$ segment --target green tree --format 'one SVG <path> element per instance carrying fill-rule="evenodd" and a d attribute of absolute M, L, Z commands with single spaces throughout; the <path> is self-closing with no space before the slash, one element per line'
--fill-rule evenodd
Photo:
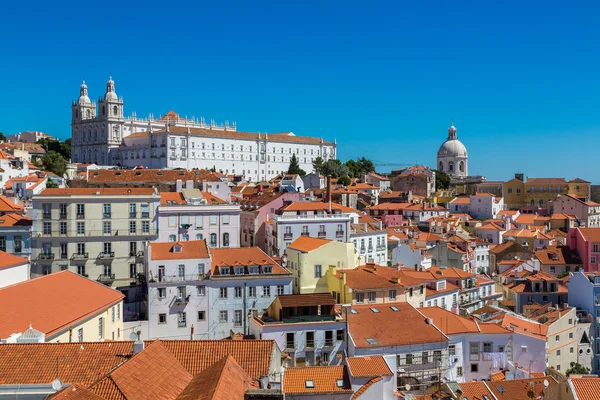
<path fill-rule="evenodd" d="M 322 157 L 318 156 L 317 156 L 313 162 L 313 166 L 314 170 L 318 173 L 321 173 L 323 167 L 324 161 Z"/>
<path fill-rule="evenodd" d="M 49 178 L 46 182 L 46 188 L 57 188 L 59 187 L 57 183 L 50 179 Z"/>
<path fill-rule="evenodd" d="M 70 138 L 62 142 L 58 140 L 54 139 L 46 138 L 40 138 L 36 143 L 40 145 L 48 152 L 53 151 L 62 155 L 65 160 L 71 160 L 71 140 Z"/>
<path fill-rule="evenodd" d="M 437 170 L 433 170 L 434 173 L 435 171 L 436 181 L 436 188 L 439 189 L 448 189 L 450 186 L 450 176 L 444 172 Z"/>
<path fill-rule="evenodd" d="M 306 174 L 306 172 L 300 168 L 298 160 L 295 154 L 293 154 L 291 159 L 290 162 L 287 174 L 295 174 L 299 175 L 303 178 Z"/>
<path fill-rule="evenodd" d="M 350 176 L 356 178 L 360 178 L 364 174 L 376 171 L 375 170 L 374 164 L 369 160 L 364 157 L 362 157 L 355 160 L 351 159 L 344 164 L 349 168 L 350 172 Z"/>
<path fill-rule="evenodd" d="M 360 163 L 352 159 L 350 159 L 344 164 L 349 170 L 349 175 L 352 177 L 357 178 L 361 176 L 361 167 Z"/>
<path fill-rule="evenodd" d="M 50 151 L 42 157 L 41 161 L 42 167 L 44 170 L 52 172 L 61 177 L 66 173 L 67 164 L 65 160 L 62 155 L 54 151 Z"/>
<path fill-rule="evenodd" d="M 2 141 L 6 141 L 6 137 L 1 131 L 0 133 L 0 140 Z"/>
<path fill-rule="evenodd" d="M 323 163 L 321 174 L 328 177 L 337 178 L 344 175 L 349 175 L 349 170 L 347 166 L 342 164 L 339 160 L 331 159 Z"/>
<path fill-rule="evenodd" d="M 344 175 L 339 177 L 337 183 L 346 186 L 350 185 L 351 181 L 351 179 L 346 175 Z"/>
<path fill-rule="evenodd" d="M 572 374 L 581 374 L 585 375 L 590 373 L 590 369 L 580 364 L 575 362 L 571 362 L 571 368 L 570 368 L 566 371 L 566 375 L 567 377 L 571 375 Z"/>

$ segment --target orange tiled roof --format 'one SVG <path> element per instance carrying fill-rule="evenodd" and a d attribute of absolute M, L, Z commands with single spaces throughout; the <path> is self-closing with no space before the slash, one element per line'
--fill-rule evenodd
<path fill-rule="evenodd" d="M 160 204 L 163 205 L 173 205 L 171 204 L 183 205 L 187 204 L 186 200 L 184 198 L 182 193 L 180 192 L 162 192 L 160 193 L 161 199 Z"/>
<path fill-rule="evenodd" d="M 578 229 L 584 240 L 587 241 L 589 237 L 590 239 L 591 237 L 591 241 L 595 242 L 600 241 L 600 228 L 575 228 Z"/>
<path fill-rule="evenodd" d="M 220 267 L 227 266 L 227 267 L 244 266 L 272 266 L 272 274 L 290 274 L 289 271 L 278 264 L 258 247 L 250 247 L 248 248 L 228 248 L 211 249 L 210 251 L 212 256 L 211 275 L 220 275 Z"/>
<path fill-rule="evenodd" d="M 295 240 L 288 247 L 288 248 L 299 251 L 304 252 L 309 252 L 332 242 L 332 240 L 316 238 L 305 236 L 301 236 Z"/>
<path fill-rule="evenodd" d="M 290 204 L 279 209 L 283 212 L 296 211 L 325 211 L 329 210 L 330 205 L 326 202 L 321 202 L 315 201 L 313 202 L 293 202 Z M 337 203 L 331 202 L 331 210 L 339 210 L 345 213 L 360 213 L 355 209 L 344 206 Z"/>
<path fill-rule="evenodd" d="M 351 307 L 357 312 L 348 313 L 349 332 L 357 348 L 381 347 L 413 344 L 445 342 L 449 339 L 433 326 L 426 323 L 426 317 L 411 305 L 404 302 L 397 303 L 377 304 Z M 393 329 L 380 329 L 383 325 L 396 327 Z M 394 311 L 390 306 L 395 306 L 398 311 Z M 420 335 L 414 335 L 417 331 Z M 379 312 L 374 312 L 372 308 Z"/>
<path fill-rule="evenodd" d="M 503 317 L 501 324 L 503 326 L 514 331 L 515 331 L 545 338 L 548 330 L 548 328 L 546 325 L 537 323 L 523 318 L 519 318 L 512 315 L 513 314 L 506 313 Z"/>
<path fill-rule="evenodd" d="M 600 379 L 597 377 L 587 377 L 583 378 L 574 378 L 570 379 L 573 389 L 576 395 L 578 400 L 597 400 L 600 392 Z"/>
<path fill-rule="evenodd" d="M 380 376 L 376 376 L 368 381 L 367 383 L 360 387 L 352 397 L 351 400 L 356 400 L 360 398 L 372 385 L 384 379 Z"/>
<path fill-rule="evenodd" d="M 576 251 L 572 250 L 567 246 L 551 246 L 541 250 L 536 251 L 535 255 L 542 264 L 551 265 L 579 264 L 582 264 L 582 261 L 575 255 L 577 255 Z"/>
<path fill-rule="evenodd" d="M 311 293 L 309 294 L 297 294 L 281 295 L 277 297 L 282 308 L 283 307 L 295 307 L 325 305 L 336 305 L 335 299 L 328 293 Z"/>
<path fill-rule="evenodd" d="M 3 195 L 0 195 L 0 212 L 5 213 L 23 212 L 24 208 L 21 206 L 15 203 Z"/>
<path fill-rule="evenodd" d="M 32 220 L 22 215 L 13 213 L 8 213 L 0 217 L 0 227 L 19 226 L 32 226 Z"/>
<path fill-rule="evenodd" d="M 545 388 L 544 381 L 547 380 L 550 386 L 556 385 L 557 381 L 553 378 L 549 376 L 545 377 L 541 377 L 529 379 L 522 379 L 503 381 L 488 385 L 494 395 L 497 399 L 524 400 L 530 400 L 528 393 L 532 386 L 533 388 L 535 400 L 539 397 L 543 398 L 547 395 L 543 392 Z M 502 394 L 499 389 L 499 387 L 503 389 Z"/>
<path fill-rule="evenodd" d="M 90 195 L 108 195 L 112 196 L 127 195 L 151 195 L 155 193 L 154 188 L 46 188 L 40 194 L 40 196 L 67 196 Z"/>
<path fill-rule="evenodd" d="M 383 356 L 377 355 L 379 356 L 355 357 L 348 357 L 347 359 L 350 375 L 355 378 L 358 377 L 365 377 L 388 376 L 393 374 Z"/>
<path fill-rule="evenodd" d="M 460 389 L 462 390 L 462 394 L 460 396 L 461 400 L 483 400 L 485 394 L 489 399 L 493 399 L 494 397 L 486 384 L 482 381 L 476 381 L 472 382 L 459 383 Z"/>
<path fill-rule="evenodd" d="M 313 366 L 311 367 L 296 367 L 286 368 L 283 380 L 283 392 L 287 395 L 293 395 L 324 394 L 331 395 L 339 393 L 353 393 L 346 371 L 344 366 Z M 307 387 L 307 381 L 311 381 L 313 387 Z M 342 381 L 341 388 L 336 382 Z"/>
<path fill-rule="evenodd" d="M 29 260 L 0 250 L 0 270 L 5 269 L 16 266 L 25 264 L 29 264 Z M 0 221 L 1 219 L 4 217 L 0 217 Z"/>
<path fill-rule="evenodd" d="M 470 198 L 468 197 L 456 197 L 450 201 L 450 204 L 470 204 Z"/>
<path fill-rule="evenodd" d="M 90 317 L 100 311 L 121 302 L 124 296 L 122 293 L 69 271 L 65 270 L 6 287 L 0 289 L 0 314 L 4 320 L 0 327 L 0 338 L 6 338 L 15 333 L 23 332 L 31 326 L 35 329 L 49 336 L 59 332 L 76 322 Z"/>
<path fill-rule="evenodd" d="M 138 169 L 134 170 L 93 170 L 88 173 L 88 183 L 131 183 L 173 183 L 178 180 L 185 181 L 191 180 L 197 182 L 222 182 L 218 175 L 208 170 L 178 170 L 156 169 Z"/>
<path fill-rule="evenodd" d="M 71 385 L 54 394 L 50 395 L 45 399 L 52 400 L 106 400 L 82 386 L 78 384 L 71 384 Z"/>
<path fill-rule="evenodd" d="M 210 258 L 205 238 L 202 240 L 195 240 L 179 242 L 150 242 L 149 245 L 151 249 L 151 260 L 192 259 Z"/>
<path fill-rule="evenodd" d="M 478 324 L 473 320 L 466 318 L 439 307 L 418 308 L 426 317 L 431 318 L 436 326 L 446 334 L 449 335 L 465 333 L 495 333 L 493 334 L 502 333 L 510 334 L 510 331 L 495 324 L 490 324 L 482 323 Z"/>

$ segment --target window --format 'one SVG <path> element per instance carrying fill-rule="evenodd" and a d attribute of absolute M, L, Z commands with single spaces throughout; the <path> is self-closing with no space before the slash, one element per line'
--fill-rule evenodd
<path fill-rule="evenodd" d="M 104 218 L 110 218 L 111 216 L 111 204 L 104 204 L 103 207 L 103 214 Z"/>
<path fill-rule="evenodd" d="M 573 334 L 571 331 L 569 334 L 569 339 L 572 339 L 573 338 Z"/>
<path fill-rule="evenodd" d="M 471 364 L 470 365 L 470 372 L 473 373 L 478 373 L 478 365 L 477 363 L 473 363 Z"/>
<path fill-rule="evenodd" d="M 397 294 L 396 290 L 390 290 L 389 293 L 389 299 L 391 300 L 395 300 L 396 298 L 396 294 Z"/>
<path fill-rule="evenodd" d="M 103 224 L 103 233 L 106 235 L 110 235 L 111 233 L 111 222 L 109 221 L 104 221 Z"/>
<path fill-rule="evenodd" d="M 222 216 L 222 222 L 224 225 L 228 225 L 230 220 L 230 216 L 227 214 L 226 214 Z"/>
<path fill-rule="evenodd" d="M 477 342 L 472 342 L 469 344 L 470 354 L 471 356 L 475 356 L 479 357 L 479 343 Z"/>
<path fill-rule="evenodd" d="M 357 303 L 363 303 L 364 301 L 364 293 L 356 293 L 355 295 L 355 299 Z"/>
<path fill-rule="evenodd" d="M 166 297 L 166 288 L 158 288 L 158 298 L 160 298 L 161 299 Z"/>
<path fill-rule="evenodd" d="M 558 343 L 560 340 L 560 335 L 556 335 L 555 338 L 555 339 Z"/>
<path fill-rule="evenodd" d="M 142 204 L 141 205 L 141 213 L 143 218 L 148 218 L 149 216 L 149 203 L 144 203 Z"/>
<path fill-rule="evenodd" d="M 52 235 L 51 222 L 44 222 L 43 225 L 43 234 L 46 235 Z"/>
<path fill-rule="evenodd" d="M 135 218 L 137 213 L 136 206 L 136 204 L 132 203 L 130 204 L 129 205 L 129 210 L 130 218 Z"/>
<path fill-rule="evenodd" d="M 98 335 L 99 339 L 102 339 L 103 337 L 103 319 L 102 317 L 98 319 Z"/>
<path fill-rule="evenodd" d="M 117 320 L 120 320 L 121 316 L 121 313 L 120 304 L 117 304 Z M 120 334 L 119 335 L 120 337 Z"/>
<path fill-rule="evenodd" d="M 76 206 L 77 212 L 77 218 L 85 218 L 85 204 L 77 204 L 77 208 Z"/>
<path fill-rule="evenodd" d="M 197 316 L 198 321 L 205 321 L 205 311 L 198 311 Z"/>
<path fill-rule="evenodd" d="M 223 247 L 229 247 L 229 233 L 225 232 L 224 234 L 223 232 Z"/>
<path fill-rule="evenodd" d="M 234 326 L 242 326 L 242 310 L 235 310 L 234 313 Z"/>
<path fill-rule="evenodd" d="M 561 354 L 561 350 L 557 350 L 556 352 L 556 356 L 560 356 Z"/>
<path fill-rule="evenodd" d="M 449 354 L 450 356 L 454 356 L 456 353 L 456 349 L 455 345 L 449 345 L 448 348 Z"/>
<path fill-rule="evenodd" d="M 103 254 L 109 256 L 107 255 L 111 255 L 112 251 L 112 244 L 110 243 L 103 243 Z"/>
<path fill-rule="evenodd" d="M 411 365 L 413 362 L 413 355 L 409 353 L 410 354 L 406 354 L 405 358 L 405 362 L 407 365 Z"/>
<path fill-rule="evenodd" d="M 490 342 L 484 342 L 483 345 L 483 352 L 486 353 L 491 353 L 492 351 L 492 343 Z"/>
<path fill-rule="evenodd" d="M 135 234 L 136 232 L 136 221 L 130 221 L 129 224 L 129 233 L 131 234 Z"/>
<path fill-rule="evenodd" d="M 368 292 L 368 301 L 371 302 L 375 302 L 376 300 L 376 292 Z"/>
<path fill-rule="evenodd" d="M 186 312 L 178 312 L 178 327 L 186 327 Z"/>
<path fill-rule="evenodd" d="M 344 341 L 345 335 L 343 334 L 346 332 L 342 329 L 336 331 L 336 340 L 339 341 Z"/>
<path fill-rule="evenodd" d="M 219 322 L 222 323 L 226 323 L 228 320 L 228 315 L 227 311 L 220 311 L 219 314 Z"/>
<path fill-rule="evenodd" d="M 60 204 L 59 207 L 60 214 L 60 218 L 66 218 L 67 214 L 67 204 Z"/>
<path fill-rule="evenodd" d="M 462 377 L 463 375 L 463 368 L 462 366 L 458 366 L 456 370 L 457 371 L 457 375 L 458 377 Z"/>
<path fill-rule="evenodd" d="M 79 328 L 78 331 L 78 342 L 83 342 L 83 328 Z"/>
<path fill-rule="evenodd" d="M 218 296 L 222 299 L 227 299 L 227 294 L 228 296 L 227 289 L 228 288 L 220 288 L 220 296 Z"/>
<path fill-rule="evenodd" d="M 175 242 L 176 240 L 176 235 L 172 234 L 170 235 L 169 236 L 169 242 Z"/>
<path fill-rule="evenodd" d="M 237 298 L 241 298 L 242 296 L 242 287 L 235 287 L 234 290 L 234 297 Z"/>
<path fill-rule="evenodd" d="M 248 297 L 256 298 L 256 287 L 254 286 L 249 286 L 248 289 Z"/>
<path fill-rule="evenodd" d="M 217 216 L 215 215 L 210 215 L 210 225 L 216 225 L 217 223 Z"/>
<path fill-rule="evenodd" d="M 270 286 L 263 286 L 263 297 L 270 297 L 270 288 L 271 290 Z"/>
<path fill-rule="evenodd" d="M 61 222 L 59 223 L 60 235 L 66 235 L 67 233 L 67 223 L 65 222 Z"/>
<path fill-rule="evenodd" d="M 320 265 L 314 265 L 314 276 L 315 278 L 319 278 L 323 275 L 321 275 L 322 269 L 321 271 L 322 266 Z"/>
<path fill-rule="evenodd" d="M 178 267 L 178 278 L 181 280 L 185 279 L 185 265 L 183 264 L 179 264 Z"/>
<path fill-rule="evenodd" d="M 142 221 L 142 233 L 149 233 L 149 229 L 150 225 L 149 221 Z"/>
<path fill-rule="evenodd" d="M 165 313 L 160 313 L 162 314 L 158 314 L 158 324 L 166 324 L 167 322 L 167 318 Z"/>
<path fill-rule="evenodd" d="M 211 233 L 210 236 L 210 246 L 212 247 L 216 247 L 217 245 L 217 234 L 215 233 Z"/>

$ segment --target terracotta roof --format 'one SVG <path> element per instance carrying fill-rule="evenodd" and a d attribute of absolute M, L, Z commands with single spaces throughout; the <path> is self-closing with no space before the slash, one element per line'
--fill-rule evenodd
<path fill-rule="evenodd" d="M 580 264 L 583 262 L 578 258 L 576 250 L 572 250 L 567 246 L 552 246 L 535 252 L 535 256 L 539 259 L 542 264 L 551 265 Z"/>
<path fill-rule="evenodd" d="M 462 390 L 462 394 L 460 396 L 460 400 L 482 400 L 485 398 L 482 396 L 486 395 L 490 400 L 494 398 L 494 397 L 486 384 L 482 381 L 476 381 L 472 382 L 459 383 L 460 389 Z"/>
<path fill-rule="evenodd" d="M 195 240 L 179 242 L 150 242 L 149 245 L 151 249 L 151 260 L 163 260 L 186 259 L 205 259 L 210 257 L 205 238 L 204 240 Z"/>
<path fill-rule="evenodd" d="M 204 191 L 200 193 L 204 199 L 209 204 L 225 204 L 228 203 L 224 200 L 220 198 L 209 192 Z"/>
<path fill-rule="evenodd" d="M 590 237 L 593 242 L 597 242 L 600 241 L 600 228 L 576 228 L 580 233 L 585 241 L 587 241 Z"/>
<path fill-rule="evenodd" d="M 242 367 L 238 364 L 232 356 L 228 355 L 199 374 L 195 376 L 183 391 L 178 395 L 177 400 L 219 400 L 244 399 L 244 393 L 251 387 L 249 378 Z"/>
<path fill-rule="evenodd" d="M 99 396 L 80 385 L 76 384 L 71 384 L 71 385 L 56 393 L 45 398 L 51 400 L 104 400 L 104 398 Z"/>
<path fill-rule="evenodd" d="M 347 357 L 347 362 L 350 374 L 353 378 L 362 377 L 366 377 L 389 376 L 393 374 L 389 366 L 382 355 L 376 355 L 378 356 L 355 357 Z"/>
<path fill-rule="evenodd" d="M 315 137 L 299 136 L 294 135 L 292 132 L 272 133 L 256 133 L 227 130 L 211 129 L 196 128 L 181 126 L 170 126 L 168 133 L 173 134 L 188 134 L 188 128 L 190 135 L 214 138 L 227 138 L 243 140 L 250 140 L 255 141 L 260 137 L 261 140 L 265 140 L 269 142 L 282 142 L 302 144 L 317 144 L 332 145 L 333 143 Z M 153 131 L 154 135 L 165 133 L 167 133 L 164 129 L 157 131 Z"/>
<path fill-rule="evenodd" d="M 222 182 L 222 180 L 214 173 L 209 170 L 190 170 L 147 169 L 125 170 L 104 170 L 93 170 L 88 173 L 88 183 L 121 183 L 125 184 L 134 183 L 174 183 L 178 180 L 185 181 L 191 180 L 197 182 Z"/>
<path fill-rule="evenodd" d="M 277 297 L 280 303 L 281 307 L 299 307 L 306 306 L 329 305 L 335 305 L 336 303 L 334 298 L 328 293 L 312 293 L 310 294 L 301 294 L 281 295 Z"/>
<path fill-rule="evenodd" d="M 348 312 L 349 332 L 357 348 L 383 347 L 401 345 L 445 342 L 449 339 L 433 326 L 426 323 L 426 317 L 407 302 L 377 304 L 351 307 L 355 312 Z M 394 329 L 381 329 L 385 326 L 394 326 Z M 393 305 L 398 311 L 392 310 Z M 414 335 L 417 331 L 420 335 Z"/>
<path fill-rule="evenodd" d="M 470 204 L 470 198 L 468 197 L 456 197 L 449 202 L 451 204 Z"/>
<path fill-rule="evenodd" d="M 450 335 L 466 333 L 495 333 L 493 334 L 502 333 L 510 334 L 510 331 L 495 324 L 482 323 L 478 324 L 473 320 L 459 315 L 439 307 L 427 307 L 418 309 L 428 318 L 431 318 L 436 326 L 446 334 Z"/>
<path fill-rule="evenodd" d="M 387 278 L 381 275 L 376 272 L 374 273 L 363 268 L 358 268 L 350 270 L 341 270 L 337 271 L 336 275 L 340 280 L 342 276 L 345 276 L 347 286 L 354 290 L 382 289 L 389 288 L 393 288 L 401 286 L 399 283 L 394 283 Z"/>
<path fill-rule="evenodd" d="M 540 377 L 529 379 L 507 380 L 500 382 L 488 383 L 489 387 L 497 399 L 524 400 L 528 400 L 532 399 L 528 396 L 528 392 L 533 385 L 534 394 L 533 398 L 543 397 L 547 396 L 544 392 L 545 387 L 543 381 L 547 380 L 550 386 L 556 385 L 557 381 L 549 375 L 545 377 Z"/>
<path fill-rule="evenodd" d="M 527 182 L 526 180 L 525 184 L 565 184 L 567 183 L 565 179 L 566 178 L 527 178 Z"/>
<path fill-rule="evenodd" d="M 574 378 L 570 379 L 571 384 L 578 400 L 598 400 L 598 393 L 600 393 L 600 379 L 597 377 L 586 377 L 584 378 Z"/>
<path fill-rule="evenodd" d="M 513 314 L 506 313 L 503 317 L 501 325 L 511 330 L 531 335 L 545 338 L 548 330 L 547 326 L 524 318 L 520 318 L 512 315 Z"/>
<path fill-rule="evenodd" d="M 279 209 L 283 212 L 298 211 L 328 211 L 330 206 L 329 203 L 323 202 L 313 201 L 315 202 L 293 202 L 290 204 Z M 357 213 L 359 212 L 355 209 L 341 205 L 337 203 L 331 202 L 331 210 L 338 210 L 345 213 Z"/>
<path fill-rule="evenodd" d="M 0 270 L 8 268 L 25 264 L 29 264 L 29 260 L 0 250 Z M 0 221 L 1 219 L 3 217 L 0 217 Z M 0 306 L 0 310 L 1 308 L 3 306 Z"/>
<path fill-rule="evenodd" d="M 306 253 L 314 250 L 332 242 L 332 240 L 316 238 L 305 236 L 301 236 L 294 241 L 287 247 L 290 249 L 297 250 Z"/>
<path fill-rule="evenodd" d="M 0 313 L 3 317 L 3 322 L 0 326 L 0 338 L 6 338 L 14 333 L 24 332 L 31 326 L 48 336 L 61 331 L 76 322 L 89 317 L 96 313 L 122 301 L 124 295 L 120 292 L 69 271 L 65 270 L 9 286 L 0 289 Z"/>
<path fill-rule="evenodd" d="M 177 114 L 174 110 L 170 109 L 172 110 L 169 111 L 161 117 L 156 120 L 158 121 L 175 120 L 181 120 L 185 119 L 183 118 Z"/>
<path fill-rule="evenodd" d="M 229 267 L 242 266 L 246 267 L 251 266 L 272 266 L 272 274 L 290 274 L 289 271 L 278 264 L 258 247 L 250 247 L 248 248 L 228 248 L 211 249 L 210 251 L 212 256 L 211 273 L 214 277 L 220 275 L 220 267 L 226 266 Z"/>
<path fill-rule="evenodd" d="M 125 195 L 153 195 L 156 191 L 152 188 L 46 188 L 38 196 L 71 196 L 94 195 L 118 196 Z"/>
<path fill-rule="evenodd" d="M 0 212 L 3 213 L 8 213 L 23 212 L 24 208 L 21 206 L 15 203 L 3 195 L 0 195 Z"/>
<path fill-rule="evenodd" d="M 181 192 L 161 192 L 160 195 L 161 199 L 160 204 L 163 205 L 174 205 L 172 204 L 181 205 L 186 205 L 187 203 Z"/>
<path fill-rule="evenodd" d="M 283 379 L 283 392 L 287 395 L 294 395 L 323 394 L 332 395 L 338 393 L 353 393 L 348 377 L 347 373 L 344 366 L 314 366 L 310 367 L 294 367 L 286 368 Z M 339 380 L 342 385 L 337 385 Z"/>

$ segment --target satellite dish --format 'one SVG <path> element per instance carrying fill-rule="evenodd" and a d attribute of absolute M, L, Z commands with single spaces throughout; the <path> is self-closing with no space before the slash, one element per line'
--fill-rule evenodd
<path fill-rule="evenodd" d="M 131 332 L 129 336 L 130 340 L 135 341 L 139 338 L 138 337 L 136 333 L 135 332 Z"/>
<path fill-rule="evenodd" d="M 53 380 L 52 384 L 52 388 L 56 391 L 58 391 L 62 389 L 62 385 L 63 385 L 61 380 L 57 378 L 58 379 Z"/>
<path fill-rule="evenodd" d="M 406 384 L 404 388 L 405 388 L 406 391 L 410 391 L 411 387 L 411 386 L 410 384 Z"/>
<path fill-rule="evenodd" d="M 546 378 L 543 382 L 543 383 L 546 389 L 549 385 L 549 382 Z"/>

